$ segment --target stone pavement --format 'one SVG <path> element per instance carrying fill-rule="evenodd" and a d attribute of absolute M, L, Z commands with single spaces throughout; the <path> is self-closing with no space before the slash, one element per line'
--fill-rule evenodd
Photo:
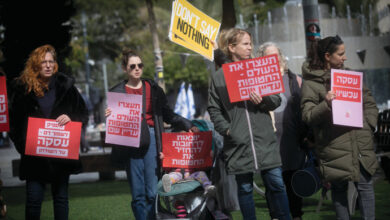
<path fill-rule="evenodd" d="M 19 177 L 12 177 L 12 160 L 21 158 L 19 154 L 16 150 L 11 140 L 10 143 L 0 147 L 0 178 L 3 182 L 3 187 L 21 186 L 25 186 L 25 181 L 19 180 Z M 70 183 L 91 182 L 99 181 L 99 176 L 97 172 L 91 173 L 83 173 L 75 175 L 70 175 Z M 117 171 L 115 175 L 117 179 L 126 179 L 126 175 L 124 171 Z M 103 151 L 96 147 L 92 147 L 92 150 L 84 154 L 101 153 Z"/>
<path fill-rule="evenodd" d="M 12 174 L 12 160 L 20 158 L 19 154 L 16 150 L 11 141 L 9 145 L 7 144 L 0 147 L 0 178 L 3 182 L 3 186 L 19 186 L 24 184 L 24 182 L 20 181 L 18 177 L 13 177 Z"/>

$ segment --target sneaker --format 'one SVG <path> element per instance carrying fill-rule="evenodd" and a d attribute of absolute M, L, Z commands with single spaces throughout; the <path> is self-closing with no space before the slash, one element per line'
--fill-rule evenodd
<path fill-rule="evenodd" d="M 216 188 L 214 185 L 209 185 L 207 186 L 206 186 L 205 190 L 204 195 L 209 195 L 213 196 L 215 194 Z"/>
<path fill-rule="evenodd" d="M 172 186 L 171 180 L 169 174 L 164 174 L 162 178 L 162 182 L 163 188 L 165 192 L 170 192 L 171 190 L 171 184 Z"/>

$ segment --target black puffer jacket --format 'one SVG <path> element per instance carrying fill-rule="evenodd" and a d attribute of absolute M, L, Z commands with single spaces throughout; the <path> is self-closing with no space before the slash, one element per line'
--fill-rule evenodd
<path fill-rule="evenodd" d="M 14 80 L 9 90 L 10 98 L 10 131 L 9 136 L 14 143 L 17 150 L 21 155 L 20 174 L 20 179 L 26 179 L 44 181 L 50 182 L 54 174 L 65 174 L 77 173 L 81 171 L 81 164 L 79 160 L 72 160 L 49 158 L 28 156 L 24 155 L 28 122 L 28 117 L 45 118 L 44 114 L 41 109 L 34 93 L 32 92 L 26 94 L 26 86 L 18 80 Z M 49 118 L 54 119 L 63 114 L 68 115 L 72 121 L 77 121 L 86 124 L 88 121 L 88 115 L 86 107 L 82 97 L 74 85 L 74 79 L 62 73 L 56 73 L 53 77 L 55 89 L 55 101 Z"/>

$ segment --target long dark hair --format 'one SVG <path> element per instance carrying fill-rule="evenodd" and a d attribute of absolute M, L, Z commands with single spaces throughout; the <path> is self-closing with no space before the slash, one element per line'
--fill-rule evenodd
<path fill-rule="evenodd" d="M 322 69 L 326 69 L 325 54 L 327 53 L 332 54 L 337 51 L 339 45 L 343 44 L 344 43 L 341 38 L 337 35 L 336 36 L 332 36 L 319 40 L 317 40 L 312 43 L 308 53 L 309 67 L 311 69 L 315 70 Z"/>

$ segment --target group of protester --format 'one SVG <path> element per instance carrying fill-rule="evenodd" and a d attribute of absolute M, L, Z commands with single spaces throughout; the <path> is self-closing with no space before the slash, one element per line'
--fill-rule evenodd
<path fill-rule="evenodd" d="M 264 56 L 273 53 L 278 54 L 283 81 L 286 93 L 262 97 L 254 92 L 250 93 L 250 101 L 230 103 L 222 69 L 213 74 L 209 90 L 209 102 L 208 111 L 216 129 L 224 138 L 224 145 L 223 152 L 228 173 L 235 175 L 238 188 L 238 200 L 244 219 L 256 219 L 255 208 L 252 194 L 253 190 L 253 174 L 260 171 L 266 190 L 266 197 L 271 219 L 301 219 L 302 213 L 302 199 L 293 193 L 291 187 L 291 176 L 297 169 L 301 168 L 305 158 L 302 146 L 314 144 L 314 149 L 323 182 L 331 184 L 333 202 L 337 219 L 350 219 L 350 213 L 348 209 L 347 188 L 349 180 L 355 183 L 358 193 L 358 198 L 362 219 L 375 219 L 375 202 L 372 177 L 378 167 L 374 149 L 372 132 L 375 130 L 378 110 L 369 90 L 363 86 L 363 128 L 358 128 L 334 125 L 332 119 L 332 100 L 337 99 L 335 92 L 330 90 L 331 69 L 345 69 L 344 62 L 346 60 L 345 45 L 339 36 L 330 36 L 312 43 L 306 60 L 302 66 L 302 72 L 303 80 L 294 74 L 287 68 L 286 60 L 278 47 L 272 43 L 265 43 L 258 48 L 257 56 Z M 222 63 L 240 61 L 251 58 L 252 50 L 251 35 L 246 30 L 232 29 L 224 33 L 219 43 L 222 53 L 215 53 L 228 58 L 215 58 Z"/>
<path fill-rule="evenodd" d="M 377 110 L 374 99 L 367 88 L 363 88 L 363 128 L 356 128 L 332 125 L 332 100 L 337 99 L 334 91 L 330 91 L 330 69 L 345 69 L 343 64 L 346 59 L 344 42 L 337 35 L 313 42 L 306 61 L 302 67 L 302 78 L 288 69 L 286 59 L 276 44 L 266 42 L 257 49 L 256 56 L 277 54 L 286 93 L 262 97 L 259 93 L 251 92 L 249 101 L 230 103 L 222 68 L 212 74 L 209 89 L 208 111 L 215 129 L 223 138 L 222 158 L 228 174 L 235 176 L 239 206 L 244 219 L 256 219 L 255 206 L 253 198 L 253 178 L 259 171 L 266 188 L 266 199 L 271 219 L 302 219 L 302 199 L 292 192 L 290 183 L 292 174 L 302 166 L 306 157 L 301 145 L 308 141 L 315 145 L 314 149 L 323 181 L 331 183 L 333 203 L 335 207 L 337 219 L 350 219 L 347 198 L 347 189 L 348 181 L 354 181 L 359 194 L 359 203 L 362 219 L 375 219 L 375 203 L 372 176 L 378 166 L 374 152 L 372 133 L 376 126 Z M 26 219 L 39 219 L 46 184 L 51 184 L 55 219 L 68 219 L 68 191 L 69 175 L 81 172 L 81 161 L 28 156 L 24 154 L 28 117 L 34 117 L 56 119 L 61 126 L 71 121 L 79 121 L 85 124 L 88 120 L 86 106 L 71 77 L 58 71 L 56 52 L 52 46 L 44 45 L 34 50 L 30 55 L 21 76 L 14 80 L 10 88 L 10 136 L 21 156 L 20 178 L 26 181 Z M 127 155 L 123 160 L 132 196 L 131 208 L 136 219 L 155 219 L 155 200 L 157 192 L 157 183 L 160 175 L 160 154 L 162 147 L 162 134 L 165 122 L 177 130 L 195 132 L 200 131 L 192 122 L 174 113 L 169 107 L 163 90 L 152 80 L 142 78 L 144 65 L 141 57 L 131 50 L 125 48 L 122 55 L 122 66 L 127 78 L 114 86 L 110 91 L 131 94 L 142 94 L 145 98 L 146 107 L 143 116 L 147 123 L 150 142 L 148 146 L 129 152 L 120 152 L 120 156 Z M 224 63 L 246 60 L 253 57 L 253 47 L 251 34 L 244 30 L 234 28 L 225 31 L 220 35 L 216 52 L 216 63 L 219 67 Z M 106 109 L 106 116 L 111 115 L 111 109 Z M 113 154 L 121 148 L 113 147 Z"/>

